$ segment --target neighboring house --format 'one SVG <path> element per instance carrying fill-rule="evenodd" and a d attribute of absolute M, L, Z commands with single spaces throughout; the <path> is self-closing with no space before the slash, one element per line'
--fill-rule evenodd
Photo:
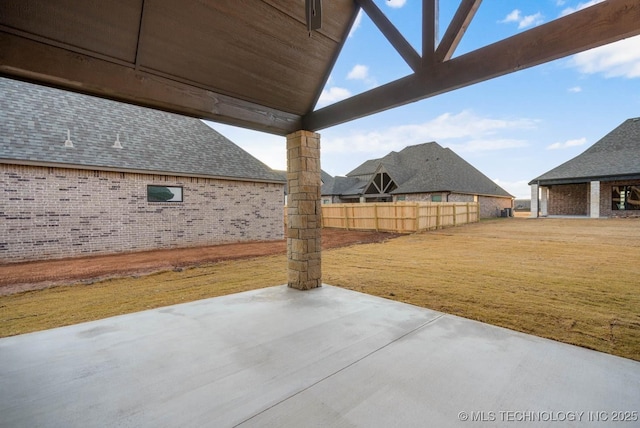
<path fill-rule="evenodd" d="M 323 170 L 321 170 L 321 182 L 323 185 L 333 179 L 330 174 L 329 174 Z M 288 174 L 286 170 L 274 170 L 282 179 L 286 181 L 287 179 L 287 174 Z M 286 205 L 287 203 L 288 187 L 288 183 L 285 182 L 284 194 L 285 194 L 284 204 Z"/>
<path fill-rule="evenodd" d="M 478 202 L 480 207 L 480 216 L 484 218 L 500 216 L 504 208 L 512 208 L 513 196 L 506 191 L 448 148 L 444 148 L 434 142 L 405 147 L 401 152 L 391 152 L 383 158 L 368 160 L 343 177 L 335 177 L 321 188 L 323 203 L 396 201 L 465 202 Z"/>
<path fill-rule="evenodd" d="M 531 208 L 531 200 L 529 199 L 515 199 L 514 202 L 514 211 L 527 212 L 529 212 Z"/>
<path fill-rule="evenodd" d="M 201 246 L 229 242 L 283 239 L 284 179 L 265 165 L 201 121 L 196 119 L 6 79 L 0 79 L 0 255 L 0 263 L 178 247 Z"/>
<path fill-rule="evenodd" d="M 597 217 L 619 217 L 640 216 L 640 117 L 627 120 L 581 154 L 559 166 L 534 179 L 529 183 L 532 193 L 531 210 L 532 216 L 567 215 Z"/>

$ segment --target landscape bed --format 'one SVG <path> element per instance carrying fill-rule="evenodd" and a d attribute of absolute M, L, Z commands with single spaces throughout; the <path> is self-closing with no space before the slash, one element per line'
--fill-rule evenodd
<path fill-rule="evenodd" d="M 324 250 L 323 255 L 323 279 L 325 283 L 404 302 L 640 361 L 640 219 L 536 219 L 508 218 L 491 220 L 458 227 L 385 239 L 378 242 Z M 184 302 L 286 283 L 286 256 L 281 253 L 273 255 L 205 263 L 196 267 L 184 267 L 137 277 L 125 277 L 19 293 L 0 297 L 0 337 L 8 336 Z"/>

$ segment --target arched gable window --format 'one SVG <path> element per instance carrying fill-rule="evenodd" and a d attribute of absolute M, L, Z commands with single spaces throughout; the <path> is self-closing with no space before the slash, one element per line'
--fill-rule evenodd
<path fill-rule="evenodd" d="M 374 176 L 372 181 L 366 189 L 364 193 L 367 194 L 387 194 L 391 192 L 397 188 L 396 184 L 386 172 L 379 172 Z"/>

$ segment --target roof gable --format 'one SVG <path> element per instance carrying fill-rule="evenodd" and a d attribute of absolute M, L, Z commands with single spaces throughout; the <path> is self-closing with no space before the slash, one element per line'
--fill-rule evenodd
<path fill-rule="evenodd" d="M 606 179 L 626 178 L 636 176 L 640 177 L 640 118 L 628 119 L 581 154 L 532 180 L 529 184 L 539 183 L 544 184 L 558 184 L 564 182 L 584 182 L 593 179 Z"/>
<path fill-rule="evenodd" d="M 282 182 L 283 178 L 245 151 L 198 119 L 178 115 L 7 79 L 0 79 L 0 122 L 3 128 L 0 137 L 0 160 L 8 161 L 67 165 L 95 169 L 129 170 L 181 175 Z M 64 147 L 68 133 L 74 147 Z M 123 148 L 113 147 L 117 138 Z"/>
<path fill-rule="evenodd" d="M 349 173 L 348 176 L 353 177 L 374 174 L 382 167 L 387 172 L 398 187 L 391 193 L 396 194 L 442 192 L 449 192 L 506 197 L 513 197 L 511 195 L 463 159 L 448 148 L 443 148 L 436 141 L 407 147 L 399 152 L 392 152 L 380 159 L 368 160 Z"/>

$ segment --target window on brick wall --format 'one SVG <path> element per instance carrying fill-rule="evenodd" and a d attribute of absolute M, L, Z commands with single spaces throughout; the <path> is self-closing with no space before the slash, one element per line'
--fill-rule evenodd
<path fill-rule="evenodd" d="M 183 188 L 178 186 L 167 186 L 147 185 L 147 198 L 148 202 L 183 202 Z"/>
<path fill-rule="evenodd" d="M 627 186 L 612 186 L 612 210 L 640 210 L 640 185 L 631 185 Z"/>

